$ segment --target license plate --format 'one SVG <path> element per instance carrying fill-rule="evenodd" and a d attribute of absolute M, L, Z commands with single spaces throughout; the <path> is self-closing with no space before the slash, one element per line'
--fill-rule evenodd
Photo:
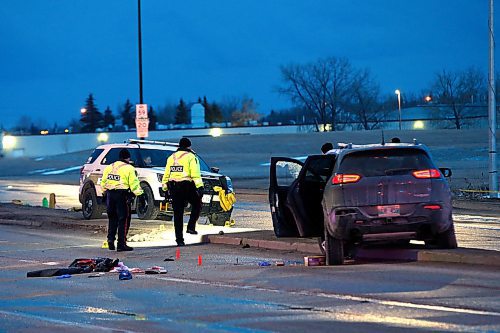
<path fill-rule="evenodd" d="M 377 206 L 378 212 L 378 216 L 381 217 L 390 217 L 399 216 L 400 214 L 400 205 L 387 205 L 385 206 Z"/>

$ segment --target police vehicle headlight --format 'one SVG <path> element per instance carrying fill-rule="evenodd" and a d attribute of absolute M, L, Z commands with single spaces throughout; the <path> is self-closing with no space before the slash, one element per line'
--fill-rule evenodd
<path fill-rule="evenodd" d="M 231 178 L 230 178 L 226 176 L 226 178 L 225 176 L 226 180 L 228 188 L 228 189 L 230 192 L 234 192 L 233 186 Z"/>
<path fill-rule="evenodd" d="M 159 173 L 157 173 L 157 178 L 160 183 L 161 183 L 163 178 L 163 174 Z"/>

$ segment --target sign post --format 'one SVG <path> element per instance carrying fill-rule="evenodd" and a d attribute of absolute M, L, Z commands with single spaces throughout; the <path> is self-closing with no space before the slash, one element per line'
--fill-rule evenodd
<path fill-rule="evenodd" d="M 149 121 L 147 111 L 147 104 L 136 104 L 136 126 L 137 138 L 140 139 L 146 138 L 148 137 L 148 133 Z"/>

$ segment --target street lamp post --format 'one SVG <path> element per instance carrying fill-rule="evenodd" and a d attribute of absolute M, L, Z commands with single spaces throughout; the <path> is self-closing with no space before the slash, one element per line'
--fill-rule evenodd
<path fill-rule="evenodd" d="M 396 96 L 397 94 L 398 102 L 399 119 L 399 130 L 401 131 L 401 100 L 401 93 L 399 89 L 396 89 L 395 92 Z"/>
<path fill-rule="evenodd" d="M 497 165 L 496 129 L 497 129 L 496 105 L 495 90 L 495 75 L 494 66 L 495 62 L 494 51 L 495 44 L 494 35 L 494 1 L 490 0 L 489 21 L 489 66 L 488 103 L 489 125 L 489 183 L 490 197 L 495 198 L 499 198 L 499 191 Z"/>
<path fill-rule="evenodd" d="M 142 1 L 138 0 L 138 39 L 139 59 L 139 94 L 140 104 L 143 104 L 143 88 L 142 69 L 142 39 L 141 18 L 141 2 Z"/>

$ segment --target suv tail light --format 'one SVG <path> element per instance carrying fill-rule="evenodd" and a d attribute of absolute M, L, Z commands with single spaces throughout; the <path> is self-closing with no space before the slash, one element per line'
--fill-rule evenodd
<path fill-rule="evenodd" d="M 440 178 L 441 176 L 441 174 L 439 170 L 437 169 L 428 169 L 426 170 L 421 170 L 415 171 L 412 173 L 415 178 L 421 179 Z"/>
<path fill-rule="evenodd" d="M 332 179 L 332 184 L 335 185 L 358 182 L 361 178 L 361 176 L 356 174 L 336 174 Z"/>
<path fill-rule="evenodd" d="M 436 204 L 437 205 L 426 205 L 425 204 L 424 209 L 433 210 L 440 210 L 441 208 L 441 206 Z"/>

